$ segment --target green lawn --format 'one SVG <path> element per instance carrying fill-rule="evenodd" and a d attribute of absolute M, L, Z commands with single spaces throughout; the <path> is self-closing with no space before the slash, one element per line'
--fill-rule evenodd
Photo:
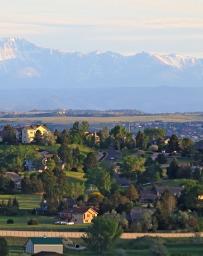
<path fill-rule="evenodd" d="M 70 148 L 79 148 L 80 151 L 86 154 L 91 153 L 89 152 L 93 152 L 95 151 L 91 148 L 84 145 L 74 144 L 69 145 Z"/>
<path fill-rule="evenodd" d="M 76 225 L 78 224 L 66 226 L 68 225 L 56 225 L 53 223 L 57 220 L 54 217 L 42 216 L 24 215 L 26 216 L 14 216 L 10 217 L 6 216 L 0 216 L 0 229 L 5 230 L 23 230 L 28 231 L 26 230 L 37 231 L 85 231 L 88 225 L 86 224 Z M 28 220 L 32 219 L 30 218 L 34 219 L 33 218 L 37 220 L 38 224 L 39 225 L 27 225 Z M 7 219 L 12 219 L 14 222 L 14 224 L 7 224 Z"/>
<path fill-rule="evenodd" d="M 84 176 L 85 175 L 84 172 L 79 172 L 67 171 L 66 174 L 69 180 L 75 181 L 76 183 L 76 181 L 83 182 L 85 181 Z"/>
<path fill-rule="evenodd" d="M 203 243 L 196 244 L 192 239 L 166 239 L 165 244 L 168 249 L 171 256 L 203 256 Z M 150 246 L 148 242 L 144 242 L 137 240 L 130 240 L 126 241 L 124 240 L 120 240 L 115 247 L 115 249 L 111 253 L 107 253 L 104 255 L 111 256 L 117 255 L 138 256 L 149 256 L 149 252 Z M 9 256 L 18 256 L 25 255 L 23 247 L 26 241 L 26 238 L 8 238 L 7 241 L 9 245 Z M 95 253 L 92 253 L 86 250 L 85 251 L 77 252 L 65 249 L 64 256 L 95 256 Z"/>
<path fill-rule="evenodd" d="M 35 208 L 38 208 L 40 204 L 42 197 L 41 195 L 35 194 L 17 194 L 11 195 L 5 194 L 7 195 L 0 195 L 0 201 L 3 200 L 7 201 L 9 198 L 13 198 L 12 199 L 16 197 L 19 203 L 20 209 L 27 210 L 31 210 Z"/>

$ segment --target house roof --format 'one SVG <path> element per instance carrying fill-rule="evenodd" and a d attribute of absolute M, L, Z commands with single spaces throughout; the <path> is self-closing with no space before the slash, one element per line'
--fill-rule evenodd
<path fill-rule="evenodd" d="M 62 241 L 62 239 L 60 238 L 51 238 L 39 237 L 36 237 L 28 239 L 31 240 L 33 244 L 39 244 L 50 245 L 54 245 L 61 244 L 59 245 L 63 244 Z"/>
<path fill-rule="evenodd" d="M 161 187 L 155 186 L 155 189 L 157 193 L 162 194 L 166 191 L 168 191 L 172 194 L 174 195 L 178 195 L 183 191 L 183 187 Z"/>
<path fill-rule="evenodd" d="M 151 189 L 144 189 L 140 191 L 140 201 L 142 202 L 151 201 L 149 202 L 154 202 L 157 198 L 157 196 L 155 192 L 150 188 Z"/>
<path fill-rule="evenodd" d="M 17 173 L 13 172 L 6 172 L 5 175 L 7 177 L 13 181 L 14 182 L 20 182 L 22 179 Z"/>
<path fill-rule="evenodd" d="M 98 212 L 95 208 L 89 207 L 73 207 L 73 208 L 66 210 L 65 210 L 60 213 L 65 214 L 83 214 L 90 210 L 97 214 L 98 214 Z"/>

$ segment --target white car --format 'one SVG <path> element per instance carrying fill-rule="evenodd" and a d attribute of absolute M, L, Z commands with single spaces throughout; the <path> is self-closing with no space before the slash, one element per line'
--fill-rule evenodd
<path fill-rule="evenodd" d="M 67 222 L 65 221 L 57 221 L 53 224 L 60 225 L 67 225 Z"/>
<path fill-rule="evenodd" d="M 68 222 L 65 224 L 70 225 L 74 225 L 76 223 L 72 222 Z"/>
<path fill-rule="evenodd" d="M 57 221 L 53 224 L 60 225 L 74 225 L 74 222 L 58 221 Z"/>

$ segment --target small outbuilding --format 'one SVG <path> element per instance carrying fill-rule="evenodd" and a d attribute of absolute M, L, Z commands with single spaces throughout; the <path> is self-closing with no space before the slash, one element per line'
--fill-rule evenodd
<path fill-rule="evenodd" d="M 55 253 L 54 255 L 56 254 L 63 255 L 63 243 L 61 238 L 52 238 L 40 237 L 37 237 L 33 238 L 29 238 L 26 243 L 25 246 L 25 252 L 29 254 L 34 255 L 40 253 Z"/>

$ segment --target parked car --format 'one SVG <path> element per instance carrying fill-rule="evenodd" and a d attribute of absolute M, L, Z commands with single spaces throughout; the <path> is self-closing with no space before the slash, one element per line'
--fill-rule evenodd
<path fill-rule="evenodd" d="M 57 221 L 53 224 L 60 225 L 74 225 L 74 222 L 61 221 Z"/>
<path fill-rule="evenodd" d="M 57 221 L 53 224 L 60 225 L 67 225 L 67 222 L 65 221 Z"/>

